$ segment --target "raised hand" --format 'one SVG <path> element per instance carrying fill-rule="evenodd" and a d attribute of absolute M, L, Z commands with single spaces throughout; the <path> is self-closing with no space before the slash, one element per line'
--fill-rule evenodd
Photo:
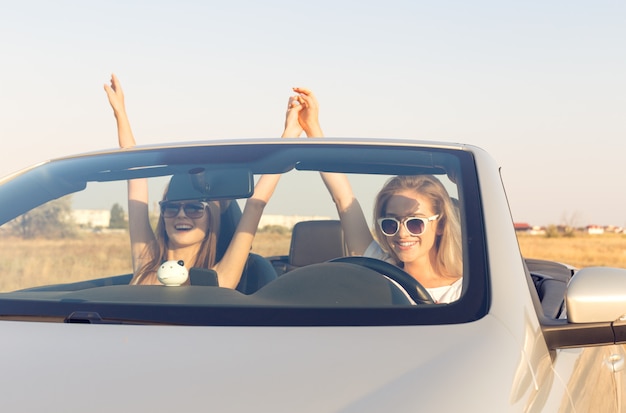
<path fill-rule="evenodd" d="M 302 128 L 308 137 L 322 137 L 323 135 L 319 121 L 319 104 L 314 94 L 309 89 L 296 87 L 292 89 L 298 94 L 297 99 L 300 104 L 301 108 L 298 113 L 298 120 Z"/>
<path fill-rule="evenodd" d="M 127 148 L 135 146 L 135 142 L 126 111 L 125 104 L 124 95 L 121 84 L 115 74 L 111 74 L 111 85 L 105 84 L 104 86 L 109 102 L 113 110 L 117 122 L 118 136 L 118 143 L 121 148 Z"/>
<path fill-rule="evenodd" d="M 104 88 L 106 93 L 110 104 L 113 109 L 116 116 L 120 113 L 125 112 L 125 108 L 124 95 L 121 85 L 118 79 L 115 74 L 111 75 L 110 85 L 106 84 L 105 83 Z"/>
<path fill-rule="evenodd" d="M 285 122 L 285 128 L 282 137 L 285 138 L 295 137 L 299 137 L 303 130 L 298 120 L 298 115 L 302 108 L 302 106 L 299 101 L 298 95 L 289 97 L 288 105 L 286 113 Z"/>

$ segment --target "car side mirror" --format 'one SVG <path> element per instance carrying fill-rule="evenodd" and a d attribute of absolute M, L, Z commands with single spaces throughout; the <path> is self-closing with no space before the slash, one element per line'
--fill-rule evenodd
<path fill-rule="evenodd" d="M 568 323 L 585 323 L 614 322 L 623 318 L 626 322 L 626 269 L 603 267 L 589 267 L 577 271 L 569 282 L 565 298 Z"/>

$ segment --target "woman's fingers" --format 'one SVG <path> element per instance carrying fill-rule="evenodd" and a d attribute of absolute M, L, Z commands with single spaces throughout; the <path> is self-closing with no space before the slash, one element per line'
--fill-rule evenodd
<path fill-rule="evenodd" d="M 294 87 L 293 90 L 298 93 L 299 99 L 301 104 L 307 107 L 317 107 L 317 100 L 315 96 L 312 91 L 306 88 L 298 87 Z"/>
<path fill-rule="evenodd" d="M 299 96 L 292 96 L 289 98 L 288 105 L 288 109 L 294 108 L 297 106 L 301 105 Z"/>

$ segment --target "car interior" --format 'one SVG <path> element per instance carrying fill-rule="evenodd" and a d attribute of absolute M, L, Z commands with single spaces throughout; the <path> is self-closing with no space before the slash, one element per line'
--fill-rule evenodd
<path fill-rule="evenodd" d="M 525 262 L 528 269 L 539 298 L 545 316 L 551 319 L 565 318 L 564 298 L 568 283 L 574 273 L 574 269 L 562 264 L 550 261 L 526 258 Z"/>

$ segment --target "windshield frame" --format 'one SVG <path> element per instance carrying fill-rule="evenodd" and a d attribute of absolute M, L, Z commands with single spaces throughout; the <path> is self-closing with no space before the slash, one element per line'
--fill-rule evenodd
<path fill-rule="evenodd" d="M 63 291 L 38 288 L 12 293 L 0 293 L 0 319 L 16 317 L 25 319 L 34 317 L 72 322 L 89 318 L 72 314 L 97 314 L 92 320 L 149 324 L 295 326 L 428 325 L 470 322 L 481 318 L 488 312 L 490 299 L 489 282 L 480 191 L 474 156 L 466 147 L 392 142 L 386 145 L 355 142 L 320 141 L 313 143 L 258 142 L 238 142 L 147 148 L 91 154 L 52 161 L 16 175 L 0 184 L 0 198 L 15 200 L 10 204 L 29 209 L 46 201 L 84 189 L 87 183 L 166 175 L 200 167 L 246 167 L 255 174 L 286 172 L 290 170 L 320 170 L 332 172 L 389 174 L 414 173 L 448 174 L 453 170 L 461 199 L 464 270 L 463 295 L 457 302 L 443 305 L 420 305 L 411 307 L 357 308 L 308 308 L 263 302 L 252 295 L 239 297 L 236 291 L 219 291 L 212 295 L 213 302 L 196 287 L 179 287 L 174 290 L 143 286 L 137 291 L 124 284 L 127 275 L 118 276 L 119 285 L 110 280 L 100 285 L 98 279 L 81 287 L 66 285 Z M 0 221 L 6 221 L 20 214 L 17 206 L 3 206 L 0 210 Z M 161 289 L 158 301 L 148 299 L 153 288 Z M 110 294 L 129 297 L 125 300 L 105 298 Z M 225 290 L 218 287 L 204 287 L 216 290 Z M 227 297 L 221 304 L 219 297 Z"/>

